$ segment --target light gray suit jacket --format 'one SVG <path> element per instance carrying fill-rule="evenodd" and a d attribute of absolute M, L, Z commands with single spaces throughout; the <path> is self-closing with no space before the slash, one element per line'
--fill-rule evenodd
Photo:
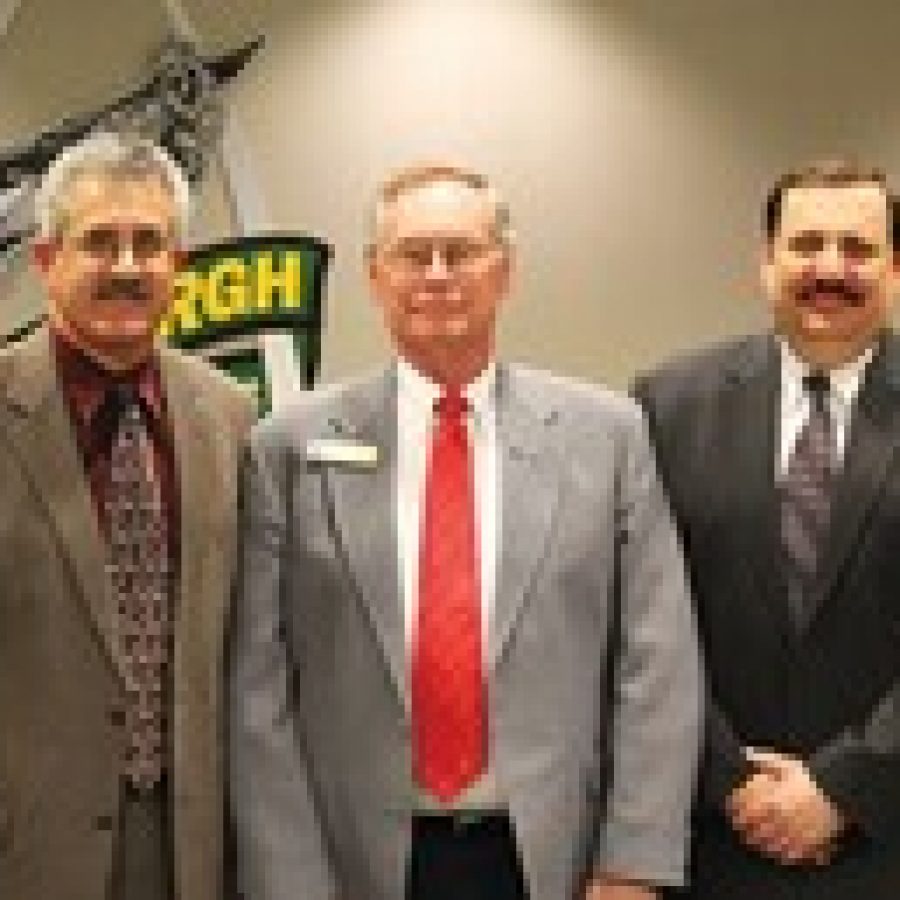
<path fill-rule="evenodd" d="M 490 762 L 507 800 L 532 900 L 574 898 L 591 872 L 606 869 L 661 884 L 681 883 L 700 728 L 700 671 L 695 631 L 680 548 L 657 477 L 642 417 L 632 402 L 601 390 L 517 367 L 498 366 L 497 418 L 501 484 L 498 582 L 489 651 Z M 256 427 L 243 478 L 242 541 L 230 687 L 231 785 L 238 844 L 239 879 L 246 900 L 403 900 L 413 798 L 406 656 L 395 525 L 396 377 L 393 370 L 372 380 L 312 392 Z M 311 442 L 325 438 L 378 446 L 379 460 L 372 469 L 323 465 L 308 457 Z"/>

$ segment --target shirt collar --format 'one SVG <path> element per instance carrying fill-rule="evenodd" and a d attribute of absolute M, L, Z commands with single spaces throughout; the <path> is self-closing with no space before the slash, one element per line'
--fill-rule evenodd
<path fill-rule="evenodd" d="M 412 413 L 419 415 L 431 416 L 436 402 L 441 395 L 442 386 L 422 373 L 401 356 L 397 361 L 398 393 L 398 402 Z M 497 374 L 495 361 L 491 360 L 476 378 L 463 388 L 462 393 L 466 399 L 476 421 L 480 421 L 492 411 L 495 400 Z"/>
<path fill-rule="evenodd" d="M 865 351 L 844 365 L 831 369 L 828 373 L 831 385 L 830 398 L 845 409 L 852 406 L 858 393 L 868 365 L 874 357 L 875 349 L 874 345 L 870 345 Z M 792 406 L 797 407 L 806 402 L 803 380 L 811 371 L 809 364 L 793 351 L 784 339 L 779 341 L 781 354 L 782 388 Z"/>
<path fill-rule="evenodd" d="M 51 326 L 50 330 L 56 366 L 64 393 L 70 401 L 74 412 L 83 425 L 90 425 L 111 386 L 115 383 L 131 385 L 140 397 L 153 420 L 161 421 L 163 414 L 164 396 L 158 358 L 154 354 L 133 369 L 121 374 L 114 374 L 105 369 L 68 339 L 57 329 Z"/>

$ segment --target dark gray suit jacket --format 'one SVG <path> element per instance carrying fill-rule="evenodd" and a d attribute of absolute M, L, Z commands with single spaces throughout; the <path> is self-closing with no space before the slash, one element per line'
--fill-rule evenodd
<path fill-rule="evenodd" d="M 817 608 L 807 628 L 799 633 L 790 621 L 783 576 L 775 472 L 780 362 L 776 341 L 769 335 L 755 336 L 684 358 L 636 381 L 635 391 L 648 414 L 660 464 L 688 556 L 708 672 L 707 750 L 696 827 L 694 897 L 737 899 L 777 898 L 896 900 L 900 895 L 900 438 L 900 339 L 885 333 L 861 387 L 833 503 L 831 534 L 816 594 Z M 820 784 L 858 823 L 833 865 L 815 870 L 785 868 L 741 847 L 721 814 L 722 801 L 747 771 L 741 751 L 744 745 L 781 749 L 807 759 Z"/>

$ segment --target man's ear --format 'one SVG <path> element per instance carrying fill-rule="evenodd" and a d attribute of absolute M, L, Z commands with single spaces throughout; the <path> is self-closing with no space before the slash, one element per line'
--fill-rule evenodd
<path fill-rule="evenodd" d="M 503 260 L 504 276 L 508 279 L 512 278 L 511 277 L 517 261 L 516 252 L 516 248 L 514 244 L 508 244 L 503 247 Z"/>
<path fill-rule="evenodd" d="M 188 263 L 188 252 L 184 247 L 178 246 L 171 251 L 174 264 L 177 271 L 182 271 Z"/>
<path fill-rule="evenodd" d="M 380 303 L 380 292 L 378 288 L 380 277 L 380 263 L 374 250 L 368 247 L 365 254 L 365 269 L 370 289 L 376 296 Z"/>
<path fill-rule="evenodd" d="M 771 287 L 772 275 L 772 265 L 774 252 L 774 248 L 771 241 L 764 241 L 760 247 L 758 259 L 759 265 L 760 281 L 767 289 Z"/>
<path fill-rule="evenodd" d="M 376 270 L 377 258 L 377 252 L 375 247 L 373 244 L 369 244 L 364 248 L 363 257 L 366 274 L 370 280 L 374 278 Z"/>
<path fill-rule="evenodd" d="M 48 238 L 35 238 L 30 245 L 30 254 L 31 260 L 35 268 L 42 273 L 46 274 L 54 260 L 56 254 L 57 248 L 56 242 Z"/>

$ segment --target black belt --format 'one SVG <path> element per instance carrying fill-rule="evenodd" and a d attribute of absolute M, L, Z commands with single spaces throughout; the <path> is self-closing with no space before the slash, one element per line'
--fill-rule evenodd
<path fill-rule="evenodd" d="M 417 826 L 437 834 L 456 834 L 479 831 L 498 834 L 507 831 L 510 826 L 509 816 L 505 813 L 492 810 L 463 809 L 437 812 L 414 813 L 413 819 Z"/>

